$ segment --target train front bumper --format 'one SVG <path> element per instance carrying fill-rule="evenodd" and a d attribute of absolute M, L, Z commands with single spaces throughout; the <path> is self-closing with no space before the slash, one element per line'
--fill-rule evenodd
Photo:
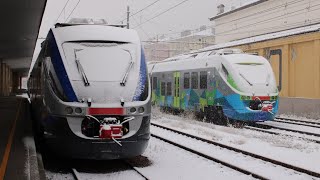
<path fill-rule="evenodd" d="M 77 135 L 71 130 L 69 126 L 66 118 L 60 117 L 52 117 L 52 121 L 48 127 L 47 125 L 47 129 L 49 133 L 45 134 L 45 142 L 49 149 L 53 152 L 61 156 L 70 158 L 85 159 L 107 160 L 110 159 L 120 159 L 134 157 L 142 154 L 145 150 L 148 144 L 150 137 L 150 116 L 144 116 L 140 127 L 138 131 L 133 135 L 127 138 L 118 140 L 122 146 L 118 145 L 117 143 L 112 140 L 108 139 L 90 139 L 82 138 Z"/>

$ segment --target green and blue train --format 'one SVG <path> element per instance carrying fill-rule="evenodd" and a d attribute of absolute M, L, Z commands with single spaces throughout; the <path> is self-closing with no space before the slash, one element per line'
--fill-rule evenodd
<path fill-rule="evenodd" d="M 152 84 L 152 103 L 165 109 L 169 109 L 175 111 L 189 111 L 194 112 L 209 121 L 220 124 L 226 124 L 228 120 L 250 122 L 273 120 L 278 110 L 278 99 L 279 93 L 273 71 L 269 62 L 264 57 L 242 53 L 240 50 L 228 49 L 223 50 L 211 51 L 190 54 L 186 54 L 170 58 L 160 62 L 149 63 L 148 66 Z"/>

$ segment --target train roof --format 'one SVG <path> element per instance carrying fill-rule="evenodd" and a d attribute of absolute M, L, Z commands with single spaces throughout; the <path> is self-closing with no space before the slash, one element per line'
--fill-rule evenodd
<path fill-rule="evenodd" d="M 232 64 L 253 64 L 251 63 L 259 64 L 263 64 L 267 62 L 268 61 L 264 58 L 260 56 L 253 55 L 241 53 L 231 54 L 221 54 L 217 53 L 213 54 L 208 54 L 207 52 L 207 54 L 200 57 L 190 57 L 186 59 L 166 61 L 162 61 L 161 63 L 156 63 L 153 68 L 149 70 L 153 72 L 151 73 L 158 72 L 178 71 L 182 70 L 195 69 L 201 68 L 212 67 L 219 63 L 226 61 Z"/>
<path fill-rule="evenodd" d="M 69 26 L 65 26 L 51 29 L 56 39 L 61 42 L 82 41 L 95 41 L 122 42 L 129 43 L 140 44 L 140 39 L 136 31 L 132 29 L 128 29 L 111 26 L 103 25 L 73 25 Z"/>

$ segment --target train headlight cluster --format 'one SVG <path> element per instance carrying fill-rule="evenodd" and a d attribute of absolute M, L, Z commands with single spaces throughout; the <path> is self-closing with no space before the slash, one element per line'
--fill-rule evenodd
<path fill-rule="evenodd" d="M 132 114 L 138 113 L 141 114 L 145 112 L 145 108 L 141 106 L 142 107 L 135 108 L 137 107 L 132 107 L 129 109 L 129 113 Z"/>
<path fill-rule="evenodd" d="M 83 111 L 82 108 L 79 107 L 73 108 L 69 106 L 68 105 L 65 109 L 65 113 L 69 115 L 73 114 L 75 112 L 77 114 L 82 114 Z"/>
<path fill-rule="evenodd" d="M 78 107 L 76 109 L 75 107 L 75 112 L 79 114 L 83 113 L 82 112 L 82 109 Z"/>
<path fill-rule="evenodd" d="M 72 114 L 73 113 L 73 109 L 70 107 L 66 107 L 65 110 L 66 114 Z"/>
<path fill-rule="evenodd" d="M 135 107 L 131 107 L 133 108 L 130 108 L 130 113 L 135 113 L 136 112 L 136 108 Z"/>
<path fill-rule="evenodd" d="M 139 113 L 143 113 L 144 111 L 144 107 L 139 107 L 138 110 Z"/>

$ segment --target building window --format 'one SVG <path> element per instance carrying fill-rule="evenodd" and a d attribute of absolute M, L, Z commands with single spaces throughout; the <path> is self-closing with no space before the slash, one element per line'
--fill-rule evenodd
<path fill-rule="evenodd" d="M 166 85 L 165 82 L 161 82 L 161 95 L 164 96 L 166 95 L 165 92 Z"/>
<path fill-rule="evenodd" d="M 171 82 L 167 82 L 167 96 L 171 96 L 172 94 L 172 83 Z"/>
<path fill-rule="evenodd" d="M 153 84 L 152 87 L 153 85 L 153 90 L 156 90 L 157 88 L 157 77 L 153 77 L 152 84 Z"/>
<path fill-rule="evenodd" d="M 202 71 L 201 73 L 200 71 L 200 89 L 207 89 L 207 72 L 206 71 Z"/>
<path fill-rule="evenodd" d="M 190 73 L 184 73 L 184 89 L 189 89 L 190 87 Z"/>
<path fill-rule="evenodd" d="M 198 89 L 198 72 L 192 72 L 191 77 L 191 85 L 192 89 Z"/>

